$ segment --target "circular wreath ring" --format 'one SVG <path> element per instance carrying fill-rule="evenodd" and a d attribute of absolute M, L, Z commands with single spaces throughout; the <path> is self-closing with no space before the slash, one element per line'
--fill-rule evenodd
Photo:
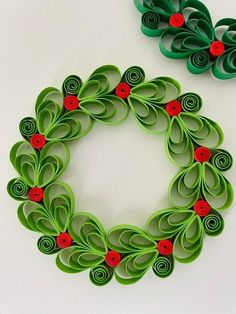
<path fill-rule="evenodd" d="M 73 274 L 90 268 L 89 278 L 96 285 L 105 285 L 114 275 L 118 282 L 124 284 L 136 283 L 150 267 L 159 278 L 167 277 L 172 273 L 175 261 L 186 263 L 191 262 L 199 256 L 202 248 L 204 235 L 215 236 L 222 232 L 224 224 L 220 211 L 229 207 L 233 199 L 232 186 L 222 173 L 232 166 L 232 158 L 230 154 L 219 147 L 223 140 L 222 129 L 213 121 L 198 114 L 202 105 L 202 99 L 195 93 L 180 94 L 180 84 L 170 77 L 158 77 L 146 82 L 143 69 L 137 66 L 129 67 L 122 76 L 117 66 L 105 65 L 95 70 L 85 83 L 76 75 L 70 75 L 63 81 L 62 92 L 52 87 L 45 88 L 37 98 L 35 108 L 36 118 L 26 117 L 20 123 L 20 132 L 24 139 L 13 146 L 10 153 L 10 159 L 19 176 L 8 183 L 8 192 L 15 199 L 21 201 L 18 211 L 19 220 L 27 229 L 41 233 L 37 246 L 43 254 L 56 254 L 56 264 L 63 271 Z M 90 213 L 82 211 L 74 212 L 75 204 L 72 189 L 65 183 L 57 180 L 67 167 L 70 157 L 67 142 L 78 139 L 90 131 L 95 121 L 109 125 L 115 125 L 124 121 L 129 112 L 146 132 L 156 135 L 165 131 L 167 157 L 180 169 L 169 185 L 169 207 L 156 212 L 148 219 L 144 230 L 132 225 L 117 225 L 107 233 L 97 218 Z"/>

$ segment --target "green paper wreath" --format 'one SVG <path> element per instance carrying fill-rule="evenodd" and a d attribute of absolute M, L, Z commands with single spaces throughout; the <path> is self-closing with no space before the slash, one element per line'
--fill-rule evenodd
<path fill-rule="evenodd" d="M 199 74 L 207 71 L 211 69 L 213 75 L 219 79 L 230 79 L 236 77 L 236 19 L 230 18 L 224 18 L 220 20 L 213 26 L 211 16 L 206 6 L 201 2 L 197 0 L 134 0 L 135 7 L 142 13 L 141 30 L 145 35 L 153 37 L 160 37 L 159 47 L 162 54 L 169 58 L 178 59 L 187 58 L 187 67 L 190 72 L 194 74 Z"/>
<path fill-rule="evenodd" d="M 95 70 L 85 83 L 76 75 L 68 76 L 63 83 L 62 91 L 52 87 L 45 88 L 37 98 L 35 108 L 36 118 L 26 117 L 20 122 L 19 129 L 24 139 L 13 146 L 10 153 L 10 159 L 19 176 L 10 181 L 7 188 L 10 196 L 21 202 L 17 212 L 20 222 L 28 229 L 41 234 L 36 247 L 43 253 L 49 255 L 56 254 L 57 267 L 66 273 L 75 273 L 90 269 L 89 278 L 96 285 L 100 286 L 109 282 L 114 275 L 120 284 L 131 284 L 137 282 L 151 267 L 156 277 L 165 278 L 173 272 L 175 260 L 186 264 L 199 257 L 203 244 L 204 235 L 215 236 L 222 232 L 224 224 L 220 211 L 229 207 L 233 199 L 232 186 L 222 173 L 232 166 L 232 158 L 230 154 L 219 147 L 223 140 L 222 130 L 215 122 L 199 114 L 202 104 L 201 98 L 195 92 L 181 94 L 179 82 L 169 77 L 158 77 L 146 82 L 144 71 L 138 66 L 129 67 L 122 76 L 117 66 L 105 65 Z M 97 218 L 88 212 L 82 211 L 75 212 L 75 204 L 73 192 L 67 184 L 57 180 L 67 167 L 70 157 L 69 149 L 66 143 L 86 135 L 91 129 L 95 121 L 108 125 L 115 125 L 124 121 L 129 112 L 145 131 L 154 135 L 165 132 L 167 157 L 180 169 L 169 185 L 170 207 L 156 212 L 148 219 L 144 230 L 132 225 L 119 225 L 106 232 Z"/>

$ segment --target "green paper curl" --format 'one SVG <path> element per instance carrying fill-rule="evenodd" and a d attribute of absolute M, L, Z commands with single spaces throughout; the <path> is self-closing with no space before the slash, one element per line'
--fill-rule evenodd
<path fill-rule="evenodd" d="M 37 243 L 37 246 L 40 252 L 44 254 L 50 255 L 56 253 L 58 250 L 56 243 L 56 241 L 54 237 L 50 236 L 43 236 L 41 237 L 40 237 Z"/>
<path fill-rule="evenodd" d="M 174 260 L 172 256 L 172 255 L 168 256 L 158 256 L 155 262 L 154 263 L 152 268 L 155 275 L 161 278 L 165 278 L 171 275 L 174 269 Z"/>
<path fill-rule="evenodd" d="M 223 231 L 224 227 L 224 221 L 221 215 L 215 211 L 212 211 L 212 212 L 205 217 L 204 216 L 203 223 L 204 229 L 207 235 L 212 236 L 216 236 L 220 234 Z"/>
<path fill-rule="evenodd" d="M 15 178 L 15 179 L 10 180 L 7 186 L 7 190 L 8 192 L 11 197 L 17 200 L 24 200 L 28 198 L 28 191 L 29 187 L 27 185 L 23 180 L 19 178 Z"/>
<path fill-rule="evenodd" d="M 112 279 L 113 275 L 113 269 L 109 267 L 105 264 L 101 264 L 91 269 L 89 275 L 90 280 L 94 285 L 99 286 L 103 286 L 107 284 Z"/>
<path fill-rule="evenodd" d="M 70 75 L 64 80 L 63 85 L 63 91 L 64 95 L 78 95 L 80 89 L 82 85 L 82 81 L 81 78 L 76 75 Z"/>
<path fill-rule="evenodd" d="M 137 66 L 133 66 L 133 67 L 128 68 L 123 75 L 121 81 L 125 81 L 128 85 L 133 86 L 135 86 L 142 83 L 143 82 L 145 78 L 145 74 L 143 69 L 142 68 Z"/>
<path fill-rule="evenodd" d="M 233 162 L 233 159 L 229 152 L 226 151 L 221 149 L 219 149 L 213 151 L 213 155 L 211 161 L 214 167 L 220 171 L 225 171 L 229 170 L 232 166 Z"/>
<path fill-rule="evenodd" d="M 33 134 L 37 133 L 37 124 L 35 119 L 31 117 L 27 117 L 23 119 L 22 119 L 19 125 L 19 129 L 22 136 L 27 138 L 32 136 Z"/>

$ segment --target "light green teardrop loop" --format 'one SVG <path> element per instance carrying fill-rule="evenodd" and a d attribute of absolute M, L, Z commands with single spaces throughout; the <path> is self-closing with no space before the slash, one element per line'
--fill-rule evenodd
<path fill-rule="evenodd" d="M 98 68 L 93 72 L 91 76 L 99 74 L 101 74 L 106 78 L 109 83 L 109 87 L 107 91 L 105 92 L 109 93 L 113 91 L 121 80 L 121 75 L 120 71 L 117 66 L 111 65 L 105 65 Z"/>

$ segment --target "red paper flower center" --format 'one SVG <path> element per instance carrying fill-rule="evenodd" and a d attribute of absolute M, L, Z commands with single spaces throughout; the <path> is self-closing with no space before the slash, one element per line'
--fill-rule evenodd
<path fill-rule="evenodd" d="M 33 135 L 30 139 L 30 144 L 31 144 L 33 148 L 38 149 L 39 149 L 43 148 L 46 143 L 46 139 L 45 138 L 42 134 L 37 133 Z"/>
<path fill-rule="evenodd" d="M 182 110 L 182 106 L 180 102 L 176 100 L 172 100 L 174 101 L 170 101 L 166 106 L 166 109 L 167 113 L 171 116 L 178 116 L 179 114 Z"/>
<path fill-rule="evenodd" d="M 162 240 L 157 243 L 157 249 L 161 255 L 170 255 L 172 253 L 173 249 L 173 245 L 171 241 L 169 240 Z"/>
<path fill-rule="evenodd" d="M 183 25 L 185 21 L 185 20 L 183 15 L 179 13 L 177 13 L 173 14 L 170 18 L 169 23 L 172 27 L 178 28 L 182 26 L 183 26 Z"/>
<path fill-rule="evenodd" d="M 209 214 L 211 207 L 208 202 L 207 202 L 204 200 L 198 200 L 195 204 L 193 208 L 195 213 L 201 217 L 204 217 Z"/>
<path fill-rule="evenodd" d="M 29 199 L 34 202 L 41 202 L 43 200 L 44 194 L 44 190 L 42 188 L 34 187 L 29 190 L 28 195 Z"/>
<path fill-rule="evenodd" d="M 105 260 L 106 264 L 111 267 L 115 267 L 119 264 L 121 260 L 121 256 L 120 253 L 116 252 L 117 251 L 110 250 L 106 255 Z"/>
<path fill-rule="evenodd" d="M 210 47 L 210 52 L 211 56 L 215 58 L 221 55 L 225 52 L 225 46 L 223 42 L 219 41 L 216 41 L 212 42 L 212 43 Z"/>
<path fill-rule="evenodd" d="M 58 236 L 57 237 L 56 241 L 59 248 L 66 248 L 70 246 L 71 246 L 72 242 L 72 239 L 70 235 L 66 232 L 65 232 L 63 233 L 62 233 Z"/>
<path fill-rule="evenodd" d="M 79 101 L 77 97 L 73 95 L 69 95 L 64 98 L 64 107 L 69 111 L 76 110 L 79 106 Z"/>
<path fill-rule="evenodd" d="M 118 84 L 115 91 L 117 96 L 123 99 L 126 99 L 130 94 L 131 88 L 127 83 L 123 82 Z"/>
<path fill-rule="evenodd" d="M 194 157 L 196 161 L 201 162 L 201 163 L 206 162 L 210 159 L 211 155 L 211 152 L 209 148 L 203 147 L 199 147 L 195 150 L 194 155 Z"/>

